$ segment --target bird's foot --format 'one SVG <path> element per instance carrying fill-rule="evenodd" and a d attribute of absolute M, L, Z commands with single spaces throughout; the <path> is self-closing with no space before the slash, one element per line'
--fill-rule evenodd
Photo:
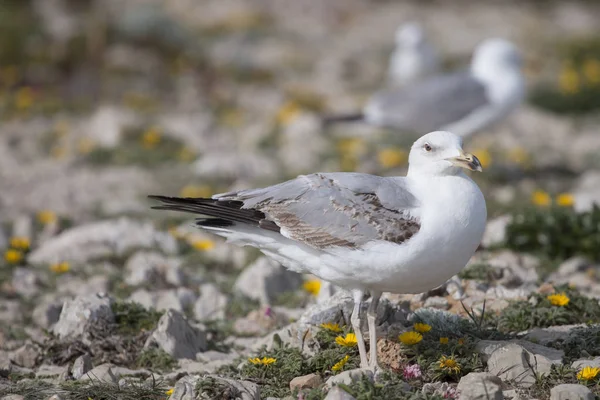
<path fill-rule="evenodd" d="M 380 372 L 383 370 L 381 368 L 377 363 L 373 365 L 369 364 L 367 368 L 368 369 L 371 371 L 372 371 L 373 375 L 375 376 Z"/>

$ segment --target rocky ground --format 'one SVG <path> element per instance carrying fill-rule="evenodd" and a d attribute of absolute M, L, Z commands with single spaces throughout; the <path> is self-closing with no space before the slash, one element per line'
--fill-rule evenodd
<path fill-rule="evenodd" d="M 600 392 L 600 210 L 592 205 L 600 200 L 599 120 L 600 58 L 599 6 L 593 2 L 400 2 L 356 0 L 313 2 L 301 0 L 253 1 L 140 0 L 122 1 L 30 0 L 0 4 L 0 323 L 0 399 L 127 399 L 444 399 L 594 399 Z M 359 368 L 357 346 L 348 323 L 352 300 L 348 293 L 314 279 L 289 272 L 250 249 L 240 249 L 196 230 L 184 216 L 150 210 L 147 194 L 206 196 L 225 190 L 274 183 L 306 172 L 347 170 L 392 175 L 405 173 L 407 149 L 415 137 L 357 125 L 321 129 L 321 114 L 354 111 L 381 85 L 396 26 L 409 18 L 422 21 L 449 68 L 465 64 L 474 45 L 486 37 L 500 35 L 513 39 L 526 54 L 531 97 L 510 120 L 464 143 L 484 161 L 485 173 L 474 176 L 486 195 L 490 218 L 483 244 L 464 271 L 443 286 L 421 295 L 385 295 L 379 310 L 377 351 L 383 368 L 375 374 Z"/>

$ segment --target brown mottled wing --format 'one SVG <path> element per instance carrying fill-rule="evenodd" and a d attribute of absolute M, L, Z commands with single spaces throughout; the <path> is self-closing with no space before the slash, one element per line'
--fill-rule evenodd
<path fill-rule="evenodd" d="M 356 248 L 374 240 L 384 240 L 399 244 L 405 242 L 418 232 L 420 225 L 418 217 L 418 201 L 407 189 L 404 178 L 384 178 L 365 174 L 349 173 L 331 173 L 302 176 L 284 183 L 266 188 L 227 193 L 215 196 L 214 199 L 222 201 L 243 201 L 242 209 L 257 210 L 264 214 L 267 220 L 271 221 L 279 227 L 282 235 L 301 242 L 318 249 L 323 249 L 334 246 Z"/>

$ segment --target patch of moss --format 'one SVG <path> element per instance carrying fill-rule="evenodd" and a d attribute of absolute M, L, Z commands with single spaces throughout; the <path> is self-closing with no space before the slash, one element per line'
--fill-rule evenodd
<path fill-rule="evenodd" d="M 517 388 L 518 393 L 522 395 L 526 398 L 546 399 L 550 399 L 550 392 L 552 388 L 560 384 L 577 384 L 584 383 L 577 380 L 577 371 L 565 365 L 552 365 L 549 373 L 537 377 L 535 382 L 530 388 Z M 600 387 L 596 384 L 588 386 L 597 397 L 600 391 Z"/>
<path fill-rule="evenodd" d="M 156 371 L 167 372 L 173 370 L 177 365 L 177 361 L 170 355 L 161 349 L 155 348 L 150 348 L 142 351 L 139 356 L 136 364 L 138 368 L 143 368 L 147 369 L 151 371 Z"/>
<path fill-rule="evenodd" d="M 113 165 L 138 165 L 148 167 L 162 164 L 168 162 L 177 162 L 179 154 L 184 147 L 181 142 L 163 134 L 156 132 L 159 138 L 155 144 L 144 139 L 148 132 L 140 129 L 134 129 L 124 133 L 124 138 L 121 143 L 117 148 L 111 149 L 97 147 L 83 157 L 84 161 L 96 166 Z"/>
<path fill-rule="evenodd" d="M 592 86 L 583 86 L 575 93 L 569 94 L 565 94 L 553 86 L 547 85 L 543 85 L 533 90 L 529 98 L 530 103 L 542 109 L 550 111 L 559 114 L 586 114 L 600 109 L 600 87 Z"/>
<path fill-rule="evenodd" d="M 135 335 L 142 331 L 149 331 L 154 329 L 163 313 L 152 309 L 149 310 L 137 303 L 117 301 L 113 303 L 112 310 L 115 316 L 115 320 L 117 327 L 119 333 L 129 335 Z"/>
<path fill-rule="evenodd" d="M 583 357 L 591 357 L 600 356 L 600 326 L 590 326 L 573 329 L 565 340 L 561 342 L 555 342 L 551 344 L 554 347 L 561 349 L 565 352 L 564 361 L 566 364 Z"/>
<path fill-rule="evenodd" d="M 489 282 L 494 280 L 494 275 L 489 265 L 482 263 L 477 263 L 471 265 L 459 272 L 458 276 L 462 279 L 466 279 L 484 281 Z"/>
<path fill-rule="evenodd" d="M 8 379 L 8 380 L 12 382 L 16 382 L 20 381 L 24 379 L 31 379 L 35 378 L 35 373 L 31 372 L 25 373 L 17 372 L 13 372 L 9 374 Z"/>
<path fill-rule="evenodd" d="M 233 327 L 233 321 L 229 319 L 225 319 L 223 320 L 217 320 L 204 322 L 206 336 L 207 338 L 208 350 L 213 350 L 223 352 L 228 352 L 231 347 L 225 343 L 225 340 L 236 333 Z"/>
<path fill-rule="evenodd" d="M 230 364 L 219 369 L 217 373 L 237 379 L 253 381 L 261 386 L 261 397 L 284 397 L 290 395 L 289 383 L 294 377 L 305 375 L 313 372 L 306 358 L 299 349 L 287 346 L 283 346 L 270 350 L 263 349 L 256 353 L 257 358 L 267 357 L 276 359 L 275 363 L 268 365 L 259 364 L 255 365 L 249 362 L 243 366 L 241 370 L 237 370 L 237 366 L 243 360 L 239 359 Z"/>
<path fill-rule="evenodd" d="M 272 305 L 277 306 L 281 306 L 291 308 L 298 308 L 305 307 L 307 303 L 307 296 L 303 293 L 296 291 L 289 291 L 281 294 L 274 300 Z"/>
<path fill-rule="evenodd" d="M 527 301 L 517 301 L 513 302 L 501 312 L 497 319 L 497 325 L 498 329 L 506 332 L 517 332 L 537 327 L 547 327 L 557 325 L 600 322 L 600 306 L 596 300 L 584 296 L 573 289 L 563 286 L 556 288 L 557 293 L 564 293 L 569 299 L 569 303 L 563 306 L 553 305 L 547 297 L 548 296 L 537 293 L 532 294 Z"/>
<path fill-rule="evenodd" d="M 519 252 L 528 252 L 552 259 L 564 260 L 576 255 L 582 256 L 594 261 L 600 261 L 600 207 L 594 205 L 590 211 L 578 213 L 574 209 L 567 207 L 533 208 L 528 208 L 514 214 L 512 220 L 506 227 L 506 247 Z"/>
<path fill-rule="evenodd" d="M 91 399 L 98 400 L 112 400 L 116 399 L 123 400 L 164 400 L 166 397 L 167 386 L 163 381 L 151 380 L 144 382 L 138 382 L 132 381 L 127 385 L 120 385 L 98 380 L 67 382 L 61 385 L 61 389 L 60 394 L 66 395 L 69 400 L 87 400 Z"/>
<path fill-rule="evenodd" d="M 259 301 L 255 300 L 243 295 L 239 294 L 234 294 L 230 299 L 226 306 L 225 313 L 227 318 L 237 318 L 245 316 L 252 311 L 257 310 L 260 306 Z"/>
<path fill-rule="evenodd" d="M 402 378 L 399 374 L 385 372 L 375 382 L 365 376 L 349 385 L 340 385 L 338 386 L 358 400 L 384 399 L 389 400 L 442 400 L 444 397 L 437 395 L 430 395 L 422 393 L 419 389 L 411 389 Z"/>
<path fill-rule="evenodd" d="M 217 399 L 237 399 L 241 394 L 238 389 L 230 385 L 225 382 L 214 379 L 213 377 L 207 376 L 198 381 L 195 388 L 198 398 Z"/>
<path fill-rule="evenodd" d="M 9 395 L 20 395 L 29 400 L 45 400 L 54 394 L 62 394 L 63 392 L 52 384 L 43 380 L 29 379 L 24 379 L 14 384 L 4 385 L 0 385 L 0 398 Z"/>

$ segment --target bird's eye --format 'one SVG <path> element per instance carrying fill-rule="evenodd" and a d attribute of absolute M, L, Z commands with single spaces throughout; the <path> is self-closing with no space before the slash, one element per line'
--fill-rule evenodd
<path fill-rule="evenodd" d="M 423 147 L 425 151 L 430 152 L 432 149 L 431 145 L 430 145 L 427 143 L 425 143 Z"/>

